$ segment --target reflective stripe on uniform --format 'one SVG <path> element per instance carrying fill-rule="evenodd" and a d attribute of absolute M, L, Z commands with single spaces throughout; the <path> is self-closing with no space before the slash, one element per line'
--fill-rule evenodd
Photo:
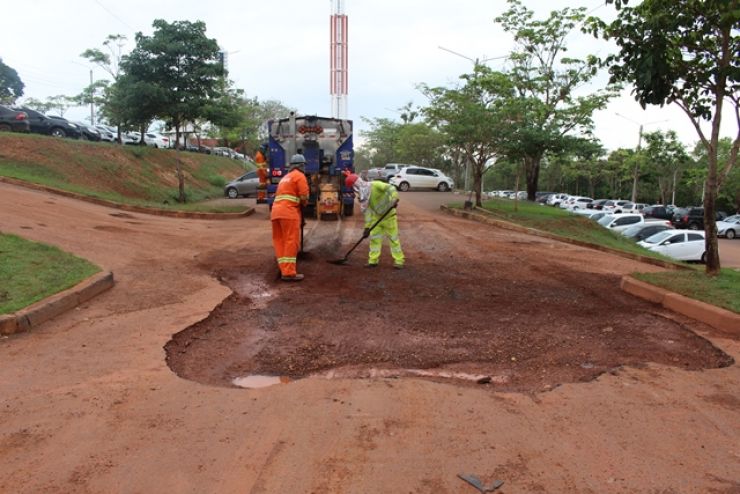
<path fill-rule="evenodd" d="M 297 196 L 286 194 L 283 194 L 275 196 L 274 202 L 284 201 L 288 201 L 296 203 L 300 203 L 300 198 Z"/>
<path fill-rule="evenodd" d="M 296 263 L 296 257 L 283 257 L 277 259 L 278 264 L 289 263 Z"/>

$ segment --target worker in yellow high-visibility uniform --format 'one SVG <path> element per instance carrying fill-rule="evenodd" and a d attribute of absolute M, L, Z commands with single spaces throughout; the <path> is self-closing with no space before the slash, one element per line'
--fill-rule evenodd
<path fill-rule="evenodd" d="M 400 242 L 396 208 L 399 200 L 397 189 L 393 185 L 380 181 L 365 181 L 357 175 L 349 173 L 345 177 L 345 186 L 353 188 L 357 194 L 364 217 L 364 237 L 370 236 L 368 263 L 366 267 L 373 268 L 378 266 L 380 259 L 384 236 L 388 238 L 390 245 L 390 251 L 394 261 L 394 268 L 403 269 L 405 262 L 405 257 Z M 371 230 L 370 229 L 388 210 L 390 210 L 380 223 Z"/>
<path fill-rule="evenodd" d="M 306 205 L 309 195 L 308 182 L 303 170 L 306 160 L 303 155 L 297 154 L 290 159 L 290 170 L 280 181 L 277 188 L 271 212 L 271 218 L 273 234 L 273 243 L 282 281 L 300 281 L 305 277 L 297 272 L 296 263 L 300 244 L 301 208 Z"/>

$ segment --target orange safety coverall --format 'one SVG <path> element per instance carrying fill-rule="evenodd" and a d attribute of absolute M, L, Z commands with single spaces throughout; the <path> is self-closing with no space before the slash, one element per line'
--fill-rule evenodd
<path fill-rule="evenodd" d="M 279 268 L 283 277 L 296 277 L 296 260 L 300 244 L 301 207 L 307 203 L 309 192 L 307 177 L 299 169 L 294 169 L 281 179 L 277 188 L 271 214 L 273 237 L 273 244 Z"/>
<path fill-rule="evenodd" d="M 257 172 L 259 181 L 259 185 L 257 189 L 257 203 L 264 203 L 266 199 L 266 191 L 267 187 L 268 175 L 266 165 L 266 160 L 264 155 L 259 149 L 255 156 L 255 162 L 257 165 Z"/>

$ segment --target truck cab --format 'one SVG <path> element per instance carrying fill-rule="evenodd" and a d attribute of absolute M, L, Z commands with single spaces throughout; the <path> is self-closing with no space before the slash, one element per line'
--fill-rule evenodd
<path fill-rule="evenodd" d="M 312 116 L 297 116 L 291 112 L 289 118 L 268 121 L 269 141 L 267 203 L 272 207 L 278 183 L 287 171 L 290 158 L 293 154 L 303 154 L 306 160 L 305 171 L 309 185 L 309 200 L 304 212 L 304 216 L 322 219 L 337 219 L 344 216 L 352 216 L 354 207 L 354 191 L 344 185 L 344 170 L 353 171 L 353 129 L 351 120 Z"/>

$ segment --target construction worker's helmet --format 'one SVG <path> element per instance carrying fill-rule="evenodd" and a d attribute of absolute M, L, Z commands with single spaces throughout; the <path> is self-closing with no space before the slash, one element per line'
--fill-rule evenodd
<path fill-rule="evenodd" d="M 305 157 L 301 154 L 295 154 L 291 157 L 290 162 L 290 168 L 303 168 L 305 165 L 306 161 Z"/>
<path fill-rule="evenodd" d="M 359 177 L 355 174 L 354 173 L 347 175 L 345 179 L 345 186 L 349 188 L 352 188 Z"/>

